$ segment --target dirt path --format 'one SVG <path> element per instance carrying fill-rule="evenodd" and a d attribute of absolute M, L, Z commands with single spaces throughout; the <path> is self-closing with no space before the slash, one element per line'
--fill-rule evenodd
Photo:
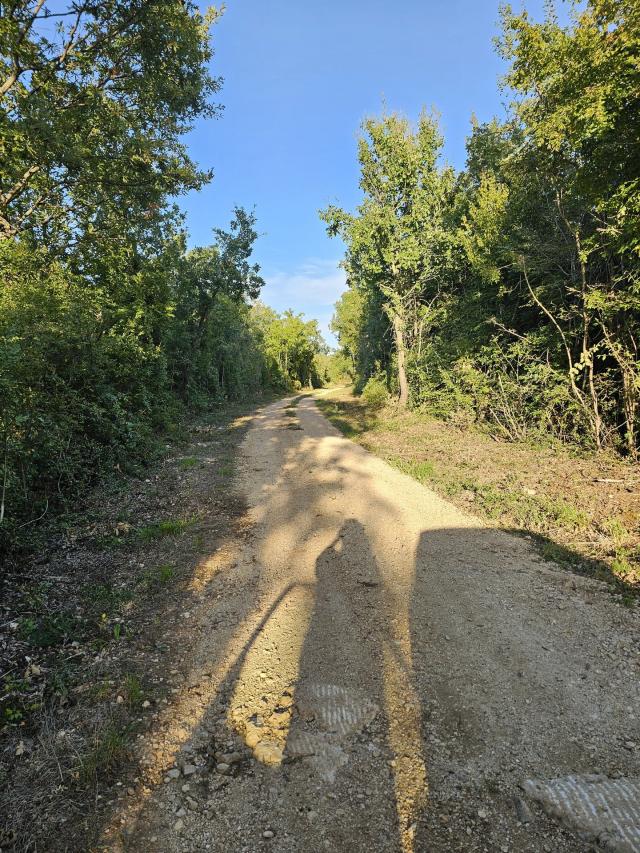
<path fill-rule="evenodd" d="M 298 851 L 585 851 L 590 843 L 537 806 L 531 794 L 553 801 L 554 811 L 570 810 L 569 821 L 597 834 L 607 823 L 591 826 L 572 801 L 572 781 L 562 782 L 562 793 L 531 787 L 527 796 L 519 786 L 526 780 L 594 774 L 621 779 L 618 797 L 627 797 L 626 779 L 637 776 L 640 652 L 636 615 L 611 601 L 598 583 L 548 568 L 524 540 L 490 529 L 337 434 L 307 397 L 288 413 L 285 401 L 271 405 L 259 415 L 244 441 L 239 486 L 249 501 L 253 533 L 211 583 L 199 606 L 184 617 L 193 622 L 193 648 L 185 651 L 185 687 L 141 746 L 149 771 L 104 835 L 104 848 L 143 851 Z M 626 824 L 600 840 L 619 850 L 635 850 L 633 804 L 629 805 Z M 583 790 L 575 789 L 585 808 L 607 818 L 607 806 L 592 809 Z"/>

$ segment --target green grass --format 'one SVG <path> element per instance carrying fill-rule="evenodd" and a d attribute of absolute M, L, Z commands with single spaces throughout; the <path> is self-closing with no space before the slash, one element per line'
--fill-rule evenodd
<path fill-rule="evenodd" d="M 590 520 L 588 515 L 565 501 L 560 499 L 547 502 L 546 507 L 551 519 L 556 522 L 561 526 L 578 530 L 583 530 L 589 527 Z"/>
<path fill-rule="evenodd" d="M 617 518 L 613 517 L 605 520 L 602 526 L 612 539 L 617 549 L 624 544 L 629 539 L 630 534 L 625 525 Z"/>
<path fill-rule="evenodd" d="M 161 588 L 170 583 L 175 578 L 175 570 L 173 566 L 168 564 L 164 564 L 156 568 L 149 569 L 142 573 L 140 579 L 140 583 L 146 588 L 150 590 Z"/>
<path fill-rule="evenodd" d="M 82 597 L 88 607 L 91 611 L 100 613 L 104 612 L 111 613 L 119 611 L 123 605 L 129 602 L 133 599 L 134 595 L 131 589 L 113 587 L 102 584 L 88 584 L 82 590 Z"/>
<path fill-rule="evenodd" d="M 200 460 L 194 457 L 185 457 L 180 459 L 178 464 L 180 468 L 185 469 L 189 469 L 196 466 Z"/>
<path fill-rule="evenodd" d="M 422 483 L 433 479 L 436 474 L 433 464 L 427 461 L 407 460 L 393 457 L 389 459 L 389 463 L 399 470 Z"/>
<path fill-rule="evenodd" d="M 115 769 L 125 756 L 128 749 L 130 732 L 129 728 L 120 726 L 112 720 L 94 736 L 92 747 L 81 758 L 78 773 L 80 779 L 85 784 L 93 782 L 100 776 L 104 775 Z"/>
<path fill-rule="evenodd" d="M 136 675 L 130 674 L 126 674 L 124 681 L 123 690 L 124 696 L 128 706 L 131 708 L 140 708 L 144 699 L 144 693 L 139 679 Z"/>
<path fill-rule="evenodd" d="M 81 623 L 74 614 L 63 612 L 59 613 L 24 617 L 19 621 L 19 632 L 23 639 L 31 645 L 35 647 L 45 648 L 58 645 L 64 641 L 77 638 L 81 633 Z"/>
<path fill-rule="evenodd" d="M 513 531 L 532 535 L 543 558 L 575 571 L 594 575 L 613 584 L 615 589 L 621 590 L 640 580 L 640 550 L 637 554 L 629 547 L 632 535 L 619 518 L 612 517 L 597 525 L 612 541 L 609 561 L 570 548 L 570 542 L 581 537 L 595 525 L 595 518 L 563 496 L 528 493 L 516 473 L 507 471 L 499 481 L 491 483 L 483 482 L 475 467 L 461 463 L 450 465 L 439 461 L 437 467 L 430 462 L 419 458 L 424 452 L 424 442 L 420 440 L 420 425 L 433 418 L 417 412 L 404 412 L 400 414 L 389 408 L 380 412 L 374 411 L 356 398 L 347 400 L 317 399 L 316 404 L 326 417 L 346 436 L 385 459 L 388 463 L 422 483 L 426 483 L 448 498 L 462 498 L 470 510 Z M 402 456 L 392 455 L 394 446 Z M 386 442 L 381 435 L 389 434 Z M 561 545 L 556 539 L 567 542 Z"/>
<path fill-rule="evenodd" d="M 177 536 L 181 534 L 190 526 L 194 523 L 192 519 L 188 520 L 180 519 L 169 519 L 162 521 L 153 523 L 137 530 L 137 537 L 142 541 L 147 542 L 157 540 L 169 536 Z"/>
<path fill-rule="evenodd" d="M 557 543 L 550 540 L 546 540 L 540 544 L 539 552 L 543 559 L 547 561 L 562 565 L 570 566 L 574 567 L 581 563 L 581 558 L 574 552 Z"/>

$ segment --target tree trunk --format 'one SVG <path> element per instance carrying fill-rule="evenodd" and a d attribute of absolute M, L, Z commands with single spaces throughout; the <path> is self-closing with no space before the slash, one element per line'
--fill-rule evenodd
<path fill-rule="evenodd" d="M 399 314 L 394 312 L 393 317 L 393 325 L 396 345 L 397 365 L 398 382 L 400 392 L 398 401 L 401 407 L 406 408 L 408 401 L 408 385 L 405 366 L 406 352 L 403 323 L 402 319 Z"/>
<path fill-rule="evenodd" d="M 638 455 L 638 449 L 636 445 L 636 431 L 637 401 L 636 378 L 626 365 L 622 367 L 623 399 L 623 405 L 626 425 L 625 436 L 627 450 L 631 458 L 636 459 Z"/>

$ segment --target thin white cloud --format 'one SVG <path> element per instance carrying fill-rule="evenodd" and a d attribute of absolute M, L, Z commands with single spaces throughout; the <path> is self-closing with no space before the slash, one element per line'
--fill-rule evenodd
<path fill-rule="evenodd" d="M 318 319 L 323 335 L 329 344 L 335 344 L 335 339 L 329 330 L 329 323 L 333 314 L 333 307 L 346 288 L 346 277 L 344 271 L 338 266 L 340 261 L 314 258 L 309 258 L 291 271 L 279 271 L 264 274 L 265 284 L 260 299 L 279 312 L 290 309 L 297 313 L 304 313 L 307 319 Z"/>

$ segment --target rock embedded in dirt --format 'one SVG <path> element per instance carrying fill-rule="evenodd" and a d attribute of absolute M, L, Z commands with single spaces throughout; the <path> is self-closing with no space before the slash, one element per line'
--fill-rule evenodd
<path fill-rule="evenodd" d="M 192 764 L 185 764 L 182 769 L 182 772 L 185 777 L 193 776 L 197 771 L 197 767 Z"/>
<path fill-rule="evenodd" d="M 531 823 L 533 816 L 528 806 L 522 798 L 519 797 L 515 799 L 515 808 L 517 817 L 519 822 L 524 824 Z"/>
<path fill-rule="evenodd" d="M 244 736 L 245 743 L 248 748 L 253 749 L 258 745 L 262 737 L 261 730 L 251 724 L 248 723 Z"/>
<path fill-rule="evenodd" d="M 266 765 L 273 766 L 281 764 L 283 757 L 283 750 L 277 743 L 268 741 L 261 741 L 254 750 L 254 755 L 257 760 Z"/>

